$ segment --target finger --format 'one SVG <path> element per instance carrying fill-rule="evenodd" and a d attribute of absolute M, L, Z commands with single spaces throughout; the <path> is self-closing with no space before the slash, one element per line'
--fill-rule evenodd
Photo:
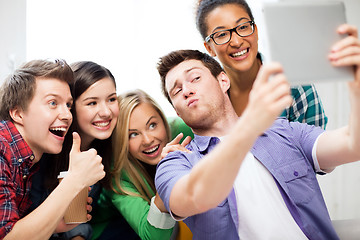
<path fill-rule="evenodd" d="M 260 69 L 256 79 L 253 85 L 253 88 L 257 88 L 264 83 L 268 82 L 269 79 L 271 75 L 283 72 L 283 69 L 280 63 L 275 62 L 271 62 L 267 64 L 262 66 Z"/>
<path fill-rule="evenodd" d="M 336 42 L 331 48 L 331 53 L 335 53 L 352 46 L 359 46 L 360 44 L 360 43 L 359 39 L 353 36 L 349 36 L 345 38 Z"/>
<path fill-rule="evenodd" d="M 284 74 L 276 74 L 273 79 L 268 85 L 268 90 L 267 94 L 263 96 L 263 103 L 267 105 L 271 106 L 282 99 L 282 98 L 290 96 L 290 87 Z"/>
<path fill-rule="evenodd" d="M 92 197 L 88 197 L 87 199 L 87 203 L 90 204 L 92 204 L 93 200 L 93 198 Z"/>
<path fill-rule="evenodd" d="M 168 151 L 170 152 L 179 151 L 186 152 L 190 153 L 191 151 L 187 149 L 183 146 L 179 145 L 176 145 L 172 146 L 171 150 Z"/>
<path fill-rule="evenodd" d="M 290 96 L 283 96 L 271 105 L 272 111 L 276 113 L 276 117 L 277 116 L 287 107 L 289 107 L 293 100 L 294 99 Z"/>
<path fill-rule="evenodd" d="M 337 66 L 346 66 L 359 65 L 360 63 L 360 46 L 351 46 L 353 47 L 348 47 L 340 51 L 333 53 L 332 52 L 329 56 L 329 59 L 332 65 Z"/>
<path fill-rule="evenodd" d="M 74 132 L 72 133 L 73 137 L 73 142 L 71 152 L 80 152 L 81 139 L 78 133 L 76 132 Z"/>
<path fill-rule="evenodd" d="M 89 214 L 92 210 L 92 206 L 91 205 L 87 205 L 86 209 L 87 207 L 87 211 Z"/>
<path fill-rule="evenodd" d="M 187 136 L 183 141 L 181 144 L 181 146 L 185 147 L 187 145 L 191 142 L 191 137 L 189 136 Z"/>
<path fill-rule="evenodd" d="M 88 214 L 87 215 L 87 221 L 90 221 L 92 219 L 92 215 Z"/>
<path fill-rule="evenodd" d="M 337 28 L 337 32 L 340 34 L 348 34 L 348 35 L 357 37 L 358 35 L 358 31 L 356 26 L 347 24 L 343 24 L 341 25 Z"/>
<path fill-rule="evenodd" d="M 268 90 L 269 96 L 273 95 L 277 95 L 275 94 L 278 93 L 290 94 L 290 86 L 285 75 L 286 74 L 280 73 L 275 75 L 274 75 L 272 80 L 268 85 Z"/>
<path fill-rule="evenodd" d="M 181 139 L 182 139 L 183 135 L 183 133 L 179 133 L 174 139 L 167 144 L 168 145 L 174 145 L 179 144 Z"/>

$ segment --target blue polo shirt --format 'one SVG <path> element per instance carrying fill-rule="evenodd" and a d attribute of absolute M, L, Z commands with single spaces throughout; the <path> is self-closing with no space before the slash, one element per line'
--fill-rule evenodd
<path fill-rule="evenodd" d="M 300 228 L 309 239 L 339 239 L 332 225 L 316 176 L 312 155 L 312 149 L 317 138 L 323 131 L 321 128 L 295 122 L 289 122 L 283 118 L 278 118 L 272 127 L 257 139 L 251 151 L 255 158 L 261 162 L 273 176 L 289 211 Z M 202 157 L 211 151 L 219 141 L 217 137 L 195 136 L 194 140 L 186 147 L 193 153 L 186 153 L 178 151 L 170 153 L 159 163 L 155 179 L 156 188 L 166 207 L 170 212 L 169 203 L 171 191 L 176 182 L 184 175 L 189 173 L 195 164 L 200 161 Z M 238 239 L 238 218 L 234 191 L 231 191 L 228 197 L 215 208 L 204 213 L 191 216 L 184 220 L 192 232 L 195 239 Z"/>

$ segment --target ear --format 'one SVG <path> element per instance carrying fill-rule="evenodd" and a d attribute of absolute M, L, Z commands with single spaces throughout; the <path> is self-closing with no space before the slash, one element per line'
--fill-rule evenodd
<path fill-rule="evenodd" d="M 256 35 L 257 43 L 259 39 L 258 32 L 258 28 L 256 24 L 254 22 L 255 31 L 254 29 L 254 34 L 256 34 Z"/>
<path fill-rule="evenodd" d="M 222 87 L 222 91 L 225 93 L 229 90 L 230 86 L 230 80 L 226 73 L 225 72 L 221 72 L 218 77 L 217 76 L 221 89 Z"/>
<path fill-rule="evenodd" d="M 13 121 L 18 124 L 22 125 L 23 123 L 23 110 L 19 107 L 18 106 L 14 108 L 9 110 L 9 114 Z"/>
<path fill-rule="evenodd" d="M 212 57 L 216 57 L 216 55 L 215 50 L 214 52 L 210 44 L 206 42 L 204 42 L 204 46 L 208 52 Z"/>

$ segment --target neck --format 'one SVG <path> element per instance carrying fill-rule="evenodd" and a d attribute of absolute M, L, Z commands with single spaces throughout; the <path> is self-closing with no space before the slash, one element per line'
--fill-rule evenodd
<path fill-rule="evenodd" d="M 261 59 L 256 58 L 252 67 L 247 71 L 237 71 L 230 68 L 224 68 L 229 77 L 231 82 L 230 93 L 230 99 L 233 106 L 238 116 L 241 116 L 247 105 L 248 101 L 249 94 L 252 88 L 252 86 L 257 76 L 259 70 L 261 66 Z"/>
<path fill-rule="evenodd" d="M 34 159 L 32 161 L 32 166 L 40 160 L 43 154 L 43 152 L 36 149 L 35 147 L 31 146 L 31 143 L 27 140 L 26 135 L 24 131 L 23 126 L 18 124 L 14 122 L 14 124 L 16 128 L 17 129 L 24 140 L 28 145 L 33 153 L 34 157 Z"/>
<path fill-rule="evenodd" d="M 223 109 L 222 111 L 218 111 L 217 114 L 213 114 L 205 120 L 201 122 L 199 126 L 193 126 L 191 127 L 193 131 L 196 135 L 203 136 L 212 136 L 221 137 L 227 135 L 237 121 L 238 120 L 238 116 L 231 104 L 229 99 L 227 97 L 227 100 L 224 106 L 218 109 Z"/>

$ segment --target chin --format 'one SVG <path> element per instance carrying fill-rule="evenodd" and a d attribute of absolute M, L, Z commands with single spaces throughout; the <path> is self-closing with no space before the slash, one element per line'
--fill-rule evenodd
<path fill-rule="evenodd" d="M 45 151 L 44 152 L 44 153 L 55 154 L 59 154 L 61 152 L 62 148 L 62 145 L 61 148 L 52 149 L 48 149 Z"/>

